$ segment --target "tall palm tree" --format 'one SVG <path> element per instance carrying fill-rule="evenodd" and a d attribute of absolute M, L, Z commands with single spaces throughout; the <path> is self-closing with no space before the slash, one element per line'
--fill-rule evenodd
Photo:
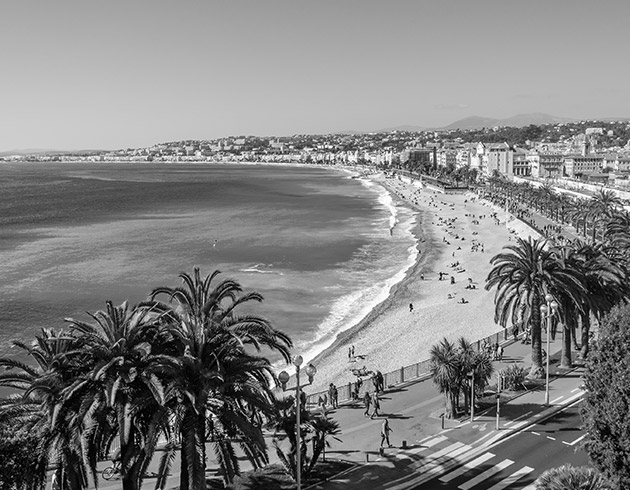
<path fill-rule="evenodd" d="M 169 368 L 174 369 L 175 360 L 168 356 L 156 354 L 151 350 L 160 351 L 161 319 L 146 308 L 131 307 L 125 302 L 119 306 L 114 306 L 111 301 L 106 301 L 106 310 L 90 314 L 93 323 L 67 318 L 71 331 L 80 343 L 80 352 L 91 356 L 92 370 L 77 378 L 63 393 L 64 403 L 86 407 L 79 412 L 84 419 L 87 441 L 85 454 L 95 475 L 98 457 L 110 452 L 111 446 L 117 440 L 121 458 L 122 485 L 124 490 L 136 490 L 141 487 L 144 471 L 154 452 L 166 418 L 164 385 L 160 378 Z"/>
<path fill-rule="evenodd" d="M 493 267 L 487 278 L 485 287 L 488 291 L 496 286 L 495 303 L 495 321 L 505 328 L 511 320 L 517 317 L 520 311 L 524 312 L 524 324 L 531 326 L 532 344 L 532 365 L 529 376 L 539 378 L 545 374 L 542 362 L 541 322 L 540 308 L 546 295 L 555 291 L 578 291 L 582 288 L 576 273 L 563 265 L 549 248 L 546 240 L 536 239 L 530 237 L 526 240 L 518 238 L 516 244 L 504 247 L 508 252 L 498 254 L 490 260 Z"/>
<path fill-rule="evenodd" d="M 626 268 L 616 260 L 610 257 L 603 245 L 589 245 L 576 240 L 572 245 L 575 250 L 575 259 L 581 270 L 583 283 L 587 293 L 581 309 L 582 337 L 582 357 L 586 358 L 588 354 L 589 338 L 591 319 L 591 313 L 599 320 L 616 304 L 622 300 L 630 298 L 630 293 Z"/>
<path fill-rule="evenodd" d="M 78 490 L 87 487 L 88 470 L 82 456 L 82 443 L 80 429 L 80 423 L 75 410 L 59 410 L 63 390 L 70 385 L 73 379 L 89 368 L 79 356 L 73 359 L 66 358 L 65 354 L 76 349 L 77 341 L 62 331 L 54 331 L 50 329 L 42 329 L 31 346 L 17 340 L 14 345 L 25 351 L 28 356 L 35 362 L 35 366 L 10 358 L 0 358 L 0 366 L 6 369 L 0 375 L 0 386 L 17 390 L 15 397 L 4 401 L 0 409 L 0 416 L 10 418 L 19 426 L 39 435 L 40 441 L 37 449 L 36 466 L 28 469 L 30 485 L 34 488 L 39 488 L 45 481 L 47 468 L 50 464 L 56 468 L 58 480 L 64 489 Z"/>
<path fill-rule="evenodd" d="M 224 471 L 225 479 L 229 481 L 240 471 L 232 441 L 237 435 L 241 442 L 241 448 L 255 466 L 266 460 L 266 449 L 260 428 L 249 422 L 248 411 L 253 410 L 271 413 L 273 406 L 270 385 L 273 375 L 269 361 L 258 355 L 262 349 L 279 352 L 288 363 L 291 341 L 285 334 L 273 328 L 267 320 L 255 315 L 239 315 L 240 307 L 246 303 L 262 301 L 262 296 L 255 292 L 244 294 L 241 286 L 234 280 L 226 279 L 214 284 L 218 270 L 202 279 L 199 268 L 194 268 L 192 275 L 181 273 L 182 287 L 159 287 L 152 291 L 149 301 L 142 305 L 162 314 L 179 338 L 183 348 L 177 372 L 169 382 L 181 401 L 176 410 L 177 425 L 181 435 L 181 468 L 180 489 L 185 490 L 201 488 L 205 485 L 206 443 L 208 435 L 213 440 L 215 452 Z M 167 304 L 156 300 L 159 296 L 167 296 Z"/>

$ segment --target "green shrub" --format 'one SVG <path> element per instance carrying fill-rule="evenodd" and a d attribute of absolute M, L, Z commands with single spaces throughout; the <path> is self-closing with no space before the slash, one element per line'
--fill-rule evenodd
<path fill-rule="evenodd" d="M 524 382 L 527 376 L 527 372 L 523 366 L 514 364 L 509 366 L 509 367 L 502 371 L 503 379 L 503 389 L 515 391 L 525 389 Z"/>

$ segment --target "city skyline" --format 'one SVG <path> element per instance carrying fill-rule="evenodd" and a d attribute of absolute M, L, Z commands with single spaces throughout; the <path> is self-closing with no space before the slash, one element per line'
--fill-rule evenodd
<path fill-rule="evenodd" d="M 598 4 L 582 1 L 527 2 L 479 1 L 400 1 L 290 2 L 286 1 L 182 2 L 110 2 L 102 4 L 63 0 L 54 3 L 29 0 L 4 6 L 0 22 L 4 74 L 0 123 L 0 151 L 29 148 L 69 150 L 135 147 L 185 139 L 210 139 L 233 135 L 277 135 L 330 133 L 348 130 L 367 131 L 400 126 L 440 127 L 471 115 L 504 118 L 520 113 L 544 112 L 559 117 L 587 119 L 630 116 L 626 85 L 630 69 L 624 61 L 629 36 L 623 24 L 630 10 L 627 2 L 612 0 Z"/>

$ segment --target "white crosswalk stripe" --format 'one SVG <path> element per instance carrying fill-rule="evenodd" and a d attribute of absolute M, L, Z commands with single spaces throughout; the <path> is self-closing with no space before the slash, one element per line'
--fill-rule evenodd
<path fill-rule="evenodd" d="M 536 488 L 536 481 L 535 481 L 531 483 L 531 484 L 521 490 L 535 490 Z"/>
<path fill-rule="evenodd" d="M 442 442 L 448 439 L 444 436 L 437 436 L 433 438 L 428 440 L 424 440 L 419 446 L 411 449 L 400 450 L 398 454 L 399 459 L 413 459 L 413 457 L 433 447 Z"/>
<path fill-rule="evenodd" d="M 468 471 L 475 468 L 496 455 L 488 452 L 475 459 L 463 465 L 456 470 L 451 472 L 444 476 L 439 478 L 439 480 L 446 483 L 462 475 Z"/>
<path fill-rule="evenodd" d="M 487 490 L 502 490 L 504 489 L 521 478 L 532 472 L 533 468 L 525 466 L 511 475 L 496 484 Z"/>
<path fill-rule="evenodd" d="M 458 486 L 459 489 L 464 490 L 468 490 L 472 488 L 479 483 L 489 478 L 495 474 L 501 471 L 514 463 L 512 460 L 506 459 L 492 467 L 487 470 L 476 476 L 470 480 Z"/>
<path fill-rule="evenodd" d="M 436 452 L 431 454 L 425 459 L 417 462 L 411 465 L 413 469 L 419 469 L 425 466 L 434 462 L 443 456 L 452 452 L 464 446 L 464 444 L 460 442 L 456 442 Z"/>

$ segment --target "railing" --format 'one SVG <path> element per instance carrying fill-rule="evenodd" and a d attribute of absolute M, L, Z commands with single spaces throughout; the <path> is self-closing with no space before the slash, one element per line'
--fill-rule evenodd
<path fill-rule="evenodd" d="M 430 360 L 426 359 L 417 363 L 400 368 L 383 374 L 385 388 L 390 388 L 407 382 L 420 380 L 429 377 L 430 373 Z M 361 397 L 365 390 L 371 390 L 371 378 L 367 378 L 361 382 L 361 389 L 357 390 L 357 381 L 351 381 L 343 385 L 337 386 L 338 396 L 338 402 L 342 403 L 354 400 Z M 500 343 L 508 339 L 508 329 L 503 329 L 474 342 L 478 351 L 479 351 L 485 343 Z M 328 399 L 328 390 L 307 395 L 307 405 L 312 405 L 317 406 L 322 398 Z M 358 398 L 353 396 L 354 392 L 358 394 Z"/>

